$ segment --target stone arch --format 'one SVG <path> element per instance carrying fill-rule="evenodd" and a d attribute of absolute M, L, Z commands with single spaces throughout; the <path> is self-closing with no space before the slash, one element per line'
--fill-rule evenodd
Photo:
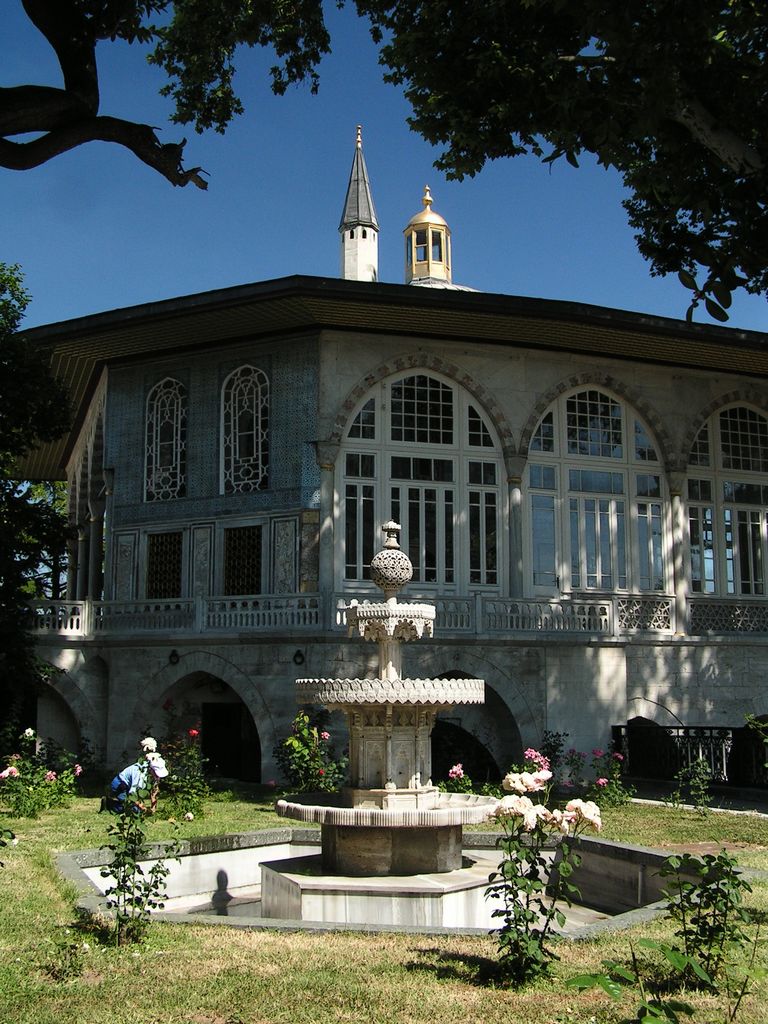
<path fill-rule="evenodd" d="M 107 663 L 98 655 L 89 659 L 75 671 L 57 673 L 46 680 L 43 693 L 52 695 L 52 707 L 46 710 L 48 714 L 55 714 L 55 701 L 60 701 L 76 724 L 79 741 L 88 741 L 96 757 L 101 758 L 105 752 L 105 743 L 107 683 L 109 674 Z M 53 733 L 54 740 L 59 738 Z"/>
<path fill-rule="evenodd" d="M 642 416 L 652 431 L 660 450 L 660 461 L 668 471 L 675 466 L 675 449 L 669 433 L 661 417 L 647 399 L 635 389 L 619 380 L 612 375 L 603 371 L 592 371 L 573 375 L 561 381 L 542 395 L 535 404 L 522 431 L 520 443 L 520 453 L 527 457 L 531 438 L 541 418 L 552 404 L 563 395 L 576 389 L 592 385 L 609 390 L 627 403 Z"/>
<path fill-rule="evenodd" d="M 394 358 L 365 375 L 347 395 L 338 410 L 328 443 L 337 446 L 341 444 L 351 417 L 360 402 L 375 385 L 389 377 L 411 370 L 423 370 L 437 372 L 462 387 L 471 394 L 477 403 L 491 420 L 505 454 L 515 454 L 515 449 L 512 432 L 504 414 L 491 393 L 468 373 L 453 363 L 447 361 L 432 353 L 421 351 Z"/>
<path fill-rule="evenodd" d="M 691 449 L 699 431 L 712 415 L 728 406 L 735 405 L 744 405 L 753 406 L 768 416 L 768 396 L 749 386 L 744 386 L 725 393 L 714 399 L 698 411 L 691 424 L 689 430 L 682 440 L 679 456 L 681 469 L 687 467 Z"/>
<path fill-rule="evenodd" d="M 153 712 L 161 706 L 164 697 L 173 686 L 196 673 L 203 673 L 221 680 L 237 695 L 252 715 L 258 731 L 262 755 L 272 750 L 280 740 L 272 711 L 258 684 L 258 677 L 249 676 L 239 668 L 220 656 L 206 651 L 196 650 L 181 654 L 178 663 L 166 665 L 152 676 L 138 698 L 134 716 L 135 721 L 151 720 Z"/>
<path fill-rule="evenodd" d="M 447 717 L 462 718 L 462 725 L 488 747 L 502 774 L 506 772 L 511 764 L 521 761 L 523 748 L 540 744 L 545 726 L 543 710 L 538 713 L 531 700 L 528 687 L 523 687 L 509 670 L 509 652 L 498 650 L 487 653 L 481 648 L 455 650 L 452 654 L 444 649 L 425 646 L 409 652 L 409 675 L 430 678 L 479 678 L 485 680 L 486 704 L 477 706 L 457 706 Z M 497 736 L 489 738 L 486 725 L 490 725 Z"/>

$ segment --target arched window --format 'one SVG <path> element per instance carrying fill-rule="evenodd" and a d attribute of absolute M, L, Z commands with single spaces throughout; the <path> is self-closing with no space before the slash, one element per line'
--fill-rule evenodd
<path fill-rule="evenodd" d="M 180 382 L 171 378 L 166 378 L 153 387 L 147 398 L 146 418 L 145 471 L 145 501 L 167 500 L 186 496 L 186 426 L 187 404 L 186 390 Z"/>
<path fill-rule="evenodd" d="M 687 490 L 691 586 L 693 594 L 765 596 L 768 591 L 766 568 L 768 559 L 768 417 L 745 406 L 730 406 L 711 416 L 701 427 L 689 453 Z"/>
<path fill-rule="evenodd" d="M 353 416 L 338 461 L 343 530 L 339 539 L 341 585 L 357 584 L 369 578 L 370 559 L 382 544 L 381 524 L 392 517 L 402 525 L 400 543 L 413 562 L 415 587 L 465 594 L 473 590 L 498 591 L 503 578 L 502 501 L 506 477 L 500 447 L 489 423 L 471 396 L 462 387 L 431 374 L 413 373 L 379 383 L 364 399 Z"/>
<path fill-rule="evenodd" d="M 665 488 L 657 453 L 646 426 L 626 404 L 599 389 L 587 388 L 559 398 L 542 417 L 530 441 L 527 477 L 527 508 L 530 524 L 527 557 L 529 576 L 535 594 L 548 595 L 574 591 L 625 592 L 641 591 L 664 592 L 672 585 L 666 557 L 667 516 Z"/>
<path fill-rule="evenodd" d="M 229 494 L 250 492 L 267 488 L 268 477 L 269 383 L 265 373 L 256 367 L 246 365 L 236 370 L 225 379 L 222 392 L 222 493 Z"/>

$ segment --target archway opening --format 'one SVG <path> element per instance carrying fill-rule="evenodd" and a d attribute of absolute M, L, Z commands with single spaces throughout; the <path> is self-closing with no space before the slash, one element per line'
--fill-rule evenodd
<path fill-rule="evenodd" d="M 460 725 L 448 719 L 440 719 L 436 723 L 432 733 L 432 763 L 433 783 L 447 781 L 450 768 L 460 762 L 464 771 L 478 788 L 487 782 L 494 783 L 500 781 L 501 775 L 498 765 L 482 742 Z"/>
<path fill-rule="evenodd" d="M 201 752 L 206 762 L 206 772 L 210 777 L 260 783 L 262 758 L 261 744 L 257 726 L 249 709 L 237 693 L 223 680 L 211 674 L 200 671 L 183 677 L 166 693 L 162 706 L 165 717 L 164 725 L 158 730 L 159 734 L 182 735 L 192 727 L 200 731 Z"/>

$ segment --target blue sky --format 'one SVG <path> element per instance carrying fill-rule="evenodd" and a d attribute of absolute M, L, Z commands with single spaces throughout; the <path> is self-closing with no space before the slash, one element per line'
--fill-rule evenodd
<path fill-rule="evenodd" d="M 449 183 L 431 166 L 438 153 L 407 127 L 408 106 L 398 90 L 383 83 L 375 49 L 362 22 L 350 11 L 328 7 L 334 52 L 322 62 L 320 95 L 303 86 L 274 98 L 267 82 L 268 55 L 244 50 L 236 83 L 247 110 L 223 137 L 169 124 L 170 104 L 157 94 L 163 80 L 137 47 L 105 42 L 100 45 L 102 112 L 160 126 L 162 142 L 188 137 L 185 166 L 202 166 L 209 174 L 209 190 L 175 188 L 123 148 L 100 143 L 80 147 L 31 172 L 0 171 L 1 218 L 0 261 L 21 264 L 33 299 L 26 320 L 27 327 L 144 302 L 294 274 L 338 276 L 338 225 L 353 153 L 356 123 L 363 124 L 364 148 L 380 225 L 380 279 L 403 283 L 403 227 L 419 208 L 424 185 L 430 184 L 436 209 L 447 219 L 453 234 L 454 281 L 486 291 L 576 301 L 680 318 L 684 318 L 688 295 L 675 278 L 653 278 L 637 252 L 621 203 L 622 189 L 616 176 L 594 165 L 575 170 L 562 162 L 550 169 L 530 157 L 495 162 L 474 179 Z M 0 85 L 61 84 L 55 57 L 25 18 L 19 0 L 7 0 Z M 736 297 L 729 326 L 768 331 L 766 297 Z"/>

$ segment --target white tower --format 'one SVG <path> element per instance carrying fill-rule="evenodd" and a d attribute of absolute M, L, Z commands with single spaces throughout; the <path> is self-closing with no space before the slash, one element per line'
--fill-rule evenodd
<path fill-rule="evenodd" d="M 378 277 L 378 237 L 379 227 L 372 198 L 367 169 L 362 149 L 362 127 L 358 124 L 355 152 L 343 211 L 339 227 L 341 242 L 340 272 L 342 279 L 364 281 L 376 281 Z"/>

